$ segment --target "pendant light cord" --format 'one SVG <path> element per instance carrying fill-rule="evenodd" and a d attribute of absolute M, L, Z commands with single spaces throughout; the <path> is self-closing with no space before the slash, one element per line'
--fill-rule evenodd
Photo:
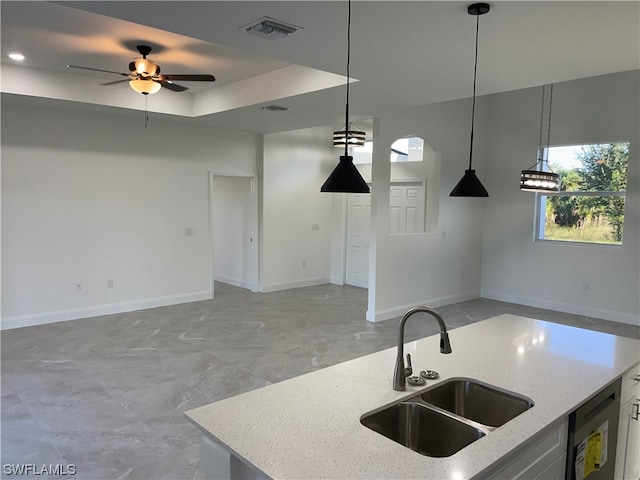
<path fill-rule="evenodd" d="M 542 90 L 542 97 L 540 113 L 540 123 L 538 148 L 539 152 L 538 151 L 539 158 L 541 161 L 542 157 L 540 149 L 542 149 L 543 126 L 544 110 L 545 94 L 546 86 L 543 85 Z"/>
<path fill-rule="evenodd" d="M 532 170 L 536 169 L 541 171 L 545 171 L 544 167 L 545 163 L 549 172 L 554 173 L 548 162 L 548 152 L 550 144 L 551 121 L 553 94 L 553 84 L 550 85 L 549 102 L 548 123 L 546 144 L 544 147 L 542 143 L 543 131 L 544 108 L 546 92 L 546 85 L 543 85 L 542 90 L 542 95 L 540 119 L 539 142 L 537 160 L 535 164 L 528 168 L 528 170 Z"/>
<path fill-rule="evenodd" d="M 547 140 L 547 144 L 545 149 L 544 162 L 547 163 L 547 168 L 549 168 L 548 161 L 548 152 L 550 144 L 551 121 L 552 106 L 553 96 L 553 83 L 550 87 L 549 100 L 549 106 L 548 123 Z"/>
<path fill-rule="evenodd" d="M 348 0 L 347 32 L 347 54 L 346 73 L 347 77 L 346 92 L 345 124 L 345 151 L 344 156 L 348 156 L 349 132 L 349 103 L 350 81 L 350 61 L 351 39 L 350 31 L 351 29 L 351 0 Z"/>
<path fill-rule="evenodd" d="M 472 108 L 471 130 L 470 139 L 469 169 L 470 171 L 472 168 L 472 158 L 474 138 L 474 122 L 475 114 L 476 92 L 477 64 L 478 66 L 478 43 L 479 21 L 479 15 L 476 15 L 476 24 L 475 47 L 474 76 L 473 83 Z"/>

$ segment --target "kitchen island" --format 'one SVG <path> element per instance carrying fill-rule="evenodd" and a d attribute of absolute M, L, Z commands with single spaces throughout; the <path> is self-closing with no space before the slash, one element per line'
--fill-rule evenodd
<path fill-rule="evenodd" d="M 453 479 L 483 478 L 511 459 L 515 450 L 529 445 L 532 439 L 545 434 L 552 425 L 562 425 L 572 411 L 640 361 L 640 341 L 543 321 L 506 314 L 449 331 L 453 354 L 439 354 L 439 334 L 405 344 L 404 352 L 411 354 L 414 371 L 437 370 L 441 376 L 420 387 L 408 386 L 405 392 L 392 390 L 392 379 L 396 355 L 395 347 L 188 411 L 186 415 L 204 433 L 202 462 L 204 470 L 214 476 L 228 477 L 252 475 L 282 479 L 349 478 L 373 479 L 410 478 Z M 422 455 L 393 441 L 360 424 L 361 415 L 402 400 L 450 378 L 471 378 L 533 399 L 533 407 L 449 457 L 435 458 Z M 411 322 L 421 322 L 425 319 L 415 318 Z"/>

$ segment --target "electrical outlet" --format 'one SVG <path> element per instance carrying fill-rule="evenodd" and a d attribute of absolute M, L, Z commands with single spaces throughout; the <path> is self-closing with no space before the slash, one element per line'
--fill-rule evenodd
<path fill-rule="evenodd" d="M 319 224 L 312 224 L 312 230 L 316 231 L 319 230 Z"/>
<path fill-rule="evenodd" d="M 306 268 L 307 264 L 306 260 L 303 260 L 302 263 L 302 267 L 305 268 Z"/>
<path fill-rule="evenodd" d="M 590 283 L 588 282 L 584 282 L 583 285 L 583 290 L 590 290 Z"/>
<path fill-rule="evenodd" d="M 114 287 L 114 283 L 113 279 L 107 279 L 106 282 L 106 288 L 112 288 Z"/>
<path fill-rule="evenodd" d="M 75 282 L 74 287 L 75 285 L 75 290 L 82 290 L 82 282 L 78 281 L 79 282 Z"/>
<path fill-rule="evenodd" d="M 192 236 L 194 235 L 194 231 L 192 227 L 186 227 L 185 230 L 185 236 Z"/>

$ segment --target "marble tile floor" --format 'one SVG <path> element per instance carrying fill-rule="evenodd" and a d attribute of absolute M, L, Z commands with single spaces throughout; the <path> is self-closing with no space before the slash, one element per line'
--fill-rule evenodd
<path fill-rule="evenodd" d="M 186 410 L 396 345 L 397 319 L 372 324 L 364 320 L 367 300 L 367 290 L 346 286 L 324 285 L 260 294 L 216 282 L 216 298 L 212 300 L 4 331 L 1 335 L 1 444 L 2 478 L 12 478 L 3 466 L 14 464 L 53 465 L 75 465 L 76 475 L 23 475 L 19 478 L 74 478 L 91 480 L 106 479 L 199 479 L 203 476 L 198 464 L 200 432 L 182 416 Z M 438 308 L 450 330 L 506 312 L 640 339 L 640 327 L 484 299 L 478 299 Z M 438 324 L 410 321 L 407 325 L 407 341 L 438 333 Z M 455 335 L 450 336 L 455 350 Z"/>

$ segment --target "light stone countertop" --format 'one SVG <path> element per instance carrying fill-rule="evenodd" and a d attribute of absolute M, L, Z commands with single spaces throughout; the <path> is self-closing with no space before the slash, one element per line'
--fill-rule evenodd
<path fill-rule="evenodd" d="M 430 369 L 440 372 L 440 378 L 420 387 L 407 386 L 406 392 L 394 392 L 391 385 L 397 348 L 391 348 L 188 411 L 187 417 L 213 439 L 237 456 L 274 479 L 354 479 L 401 479 L 421 478 L 458 480 L 472 478 L 529 438 L 572 411 L 595 393 L 640 361 L 640 341 L 543 321 L 506 314 L 449 331 L 453 354 L 439 354 L 439 334 L 405 344 L 405 355 L 411 353 L 414 372 Z M 435 458 L 421 455 L 361 425 L 359 419 L 364 414 L 395 402 L 454 377 L 472 378 L 527 396 L 535 402 L 534 407 L 449 457 Z M 424 319 L 414 317 L 409 322 L 420 322 Z"/>

